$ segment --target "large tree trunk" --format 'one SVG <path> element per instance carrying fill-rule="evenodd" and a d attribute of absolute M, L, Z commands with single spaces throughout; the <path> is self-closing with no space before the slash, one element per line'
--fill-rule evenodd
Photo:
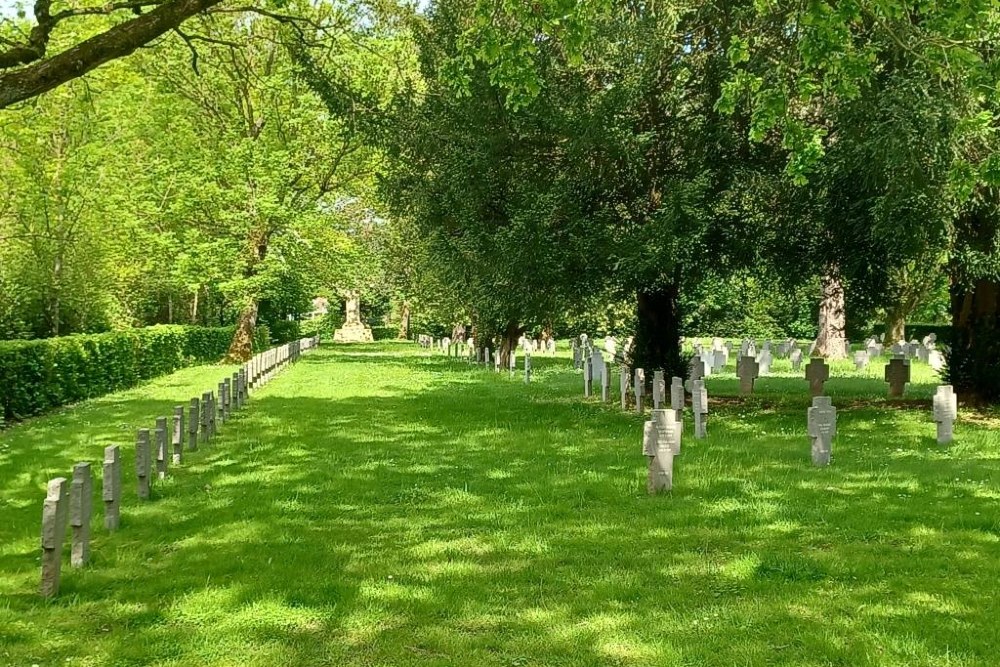
<path fill-rule="evenodd" d="M 978 279 L 969 288 L 954 282 L 951 292 L 952 330 L 951 351 L 948 357 L 948 379 L 962 398 L 974 402 L 1000 402 L 1000 282 L 987 279 Z"/>
<path fill-rule="evenodd" d="M 411 307 L 409 301 L 403 300 L 401 305 L 399 329 L 398 330 L 398 339 L 409 339 L 410 318 L 411 314 Z"/>
<path fill-rule="evenodd" d="M 666 286 L 649 290 L 639 290 L 637 294 L 637 322 L 632 367 L 637 368 L 644 368 L 647 378 L 652 378 L 654 370 L 664 370 L 667 377 L 677 376 L 687 378 L 687 368 L 681 357 L 680 332 L 679 286 L 675 283 Z"/>
<path fill-rule="evenodd" d="M 233 339 L 225 359 L 231 363 L 241 363 L 250 359 L 254 353 L 252 348 L 254 333 L 256 327 L 260 296 L 254 292 L 247 296 L 247 301 L 240 313 Z M 267 253 L 270 234 L 266 229 L 255 229 L 248 240 L 250 258 L 244 270 L 244 277 L 249 279 L 256 276 L 260 264 L 265 258 Z"/>
<path fill-rule="evenodd" d="M 843 281 L 839 266 L 835 263 L 831 263 L 827 267 L 821 279 L 821 298 L 819 307 L 818 326 L 818 333 L 815 354 L 828 359 L 843 359 L 848 356 L 846 342 L 846 322 L 845 299 Z"/>
<path fill-rule="evenodd" d="M 890 345 L 905 339 L 905 323 L 906 319 L 903 304 L 897 304 L 888 309 L 885 325 L 885 343 Z"/>
<path fill-rule="evenodd" d="M 500 357 L 501 368 L 505 369 L 509 367 L 511 352 L 516 349 L 520 335 L 524 332 L 524 327 L 520 327 L 515 321 L 509 321 L 504 331 L 501 342 Z"/>

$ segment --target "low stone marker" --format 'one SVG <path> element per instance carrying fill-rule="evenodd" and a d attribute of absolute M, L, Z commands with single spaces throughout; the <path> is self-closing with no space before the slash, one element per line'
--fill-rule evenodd
<path fill-rule="evenodd" d="M 167 421 L 166 417 L 158 417 L 155 422 L 154 437 L 157 474 L 159 479 L 166 479 L 170 457 L 170 453 L 168 448 L 167 425 Z"/>
<path fill-rule="evenodd" d="M 803 354 L 802 350 L 800 348 L 796 348 L 792 350 L 789 357 L 791 362 L 793 372 L 798 372 L 800 371 Z"/>
<path fill-rule="evenodd" d="M 672 489 L 673 458 L 680 447 L 677 424 L 673 417 L 673 410 L 653 410 L 653 417 L 655 450 L 649 461 L 647 488 L 651 495 Z"/>
<path fill-rule="evenodd" d="M 583 358 L 584 397 L 589 397 L 593 394 L 592 381 L 592 358 L 588 355 Z"/>
<path fill-rule="evenodd" d="M 231 415 L 233 409 L 232 400 L 232 385 L 230 377 L 223 380 L 223 387 L 224 395 L 222 403 L 224 421 L 228 421 Z"/>
<path fill-rule="evenodd" d="M 193 398 L 190 400 L 188 420 L 188 443 L 187 447 L 189 451 L 196 451 L 198 448 L 198 443 L 199 425 L 201 424 L 200 407 L 200 402 L 198 398 Z"/>
<path fill-rule="evenodd" d="M 694 415 L 694 423 L 695 427 L 694 436 L 699 439 L 706 437 L 707 433 L 708 397 L 704 380 L 697 380 L 693 382 L 692 401 L 692 411 Z"/>
<path fill-rule="evenodd" d="M 805 378 L 809 381 L 811 396 L 819 396 L 823 394 L 824 384 L 829 378 L 829 368 L 823 359 L 819 358 L 813 358 L 807 366 L 805 373 Z"/>
<path fill-rule="evenodd" d="M 102 474 L 102 497 L 104 504 L 104 525 L 107 530 L 114 531 L 118 529 L 120 517 L 121 483 L 120 447 L 116 445 L 105 446 Z"/>
<path fill-rule="evenodd" d="M 953 441 L 953 425 L 957 417 L 957 397 L 951 385 L 944 385 L 937 388 L 933 401 L 933 414 L 937 427 L 937 444 L 947 444 Z"/>
<path fill-rule="evenodd" d="M 698 379 L 703 379 L 705 374 L 705 365 L 699 355 L 695 354 L 689 361 L 689 375 L 688 379 L 690 383 Z"/>
<path fill-rule="evenodd" d="M 60 477 L 49 481 L 47 487 L 47 494 L 43 504 L 41 540 L 42 552 L 42 567 L 40 592 L 43 598 L 51 598 L 58 594 L 60 580 L 63 544 L 64 543 L 69 509 L 69 484 L 65 478 Z"/>
<path fill-rule="evenodd" d="M 773 363 L 773 356 L 771 351 L 767 346 L 759 354 L 757 359 L 759 367 L 760 376 L 769 375 L 772 363 Z"/>
<path fill-rule="evenodd" d="M 530 354 L 526 354 L 524 358 L 524 380 L 527 385 L 531 382 L 532 368 L 532 363 Z"/>
<path fill-rule="evenodd" d="M 652 391 L 653 409 L 660 409 L 664 400 L 665 389 L 664 370 L 654 370 L 654 374 Z"/>
<path fill-rule="evenodd" d="M 175 406 L 172 421 L 171 443 L 172 451 L 172 463 L 176 465 L 181 463 L 183 458 L 184 436 L 184 406 Z"/>
<path fill-rule="evenodd" d="M 897 398 L 902 396 L 904 392 L 906 383 L 910 382 L 911 374 L 911 368 L 902 355 L 896 354 L 889 362 L 885 368 L 884 375 L 885 380 L 889 385 L 889 397 L 893 398 Z"/>
<path fill-rule="evenodd" d="M 715 349 L 712 353 L 712 373 L 719 373 L 723 371 L 727 362 L 727 356 L 726 352 L 720 349 Z"/>
<path fill-rule="evenodd" d="M 226 392 L 225 382 L 220 382 L 217 387 L 218 391 L 216 406 L 216 412 L 215 416 L 217 421 L 217 425 L 220 426 L 224 424 L 228 418 L 228 413 L 225 406 L 226 404 L 226 400 L 225 396 Z"/>
<path fill-rule="evenodd" d="M 150 495 L 151 482 L 150 478 L 151 470 L 150 433 L 149 429 L 140 429 L 137 434 L 135 460 L 135 464 L 137 480 L 137 494 L 140 499 L 149 499 Z"/>
<path fill-rule="evenodd" d="M 670 388 L 671 400 L 671 408 L 675 413 L 675 420 L 682 423 L 683 415 L 683 411 L 685 400 L 685 391 L 683 379 L 677 376 L 673 376 Z"/>
<path fill-rule="evenodd" d="M 867 350 L 859 350 L 854 353 L 854 361 L 856 370 L 862 370 L 867 367 L 870 358 Z"/>
<path fill-rule="evenodd" d="M 682 430 L 683 426 L 682 422 L 677 421 L 674 410 L 670 409 L 661 409 L 651 411 L 651 418 L 657 429 L 657 436 L 658 442 L 667 441 L 670 445 L 674 455 L 679 455 L 681 451 Z"/>
<path fill-rule="evenodd" d="M 636 408 L 637 414 L 643 414 L 643 409 L 642 400 L 644 393 L 645 378 L 644 374 L 644 370 L 640 368 L 636 368 L 634 372 L 634 378 L 633 387 L 635 398 Z"/>
<path fill-rule="evenodd" d="M 600 372 L 601 396 L 601 401 L 607 403 L 610 399 L 610 365 L 602 360 Z"/>
<path fill-rule="evenodd" d="M 81 462 L 74 465 L 70 496 L 71 554 L 71 567 L 83 567 L 89 561 L 90 547 L 90 525 L 92 510 L 92 476 L 89 462 Z"/>
<path fill-rule="evenodd" d="M 836 435 L 837 417 L 837 410 L 832 404 L 832 398 L 825 396 L 818 396 L 813 398 L 812 405 L 807 411 L 808 434 L 812 439 L 812 446 L 811 451 L 813 464 L 817 466 L 825 466 L 830 463 L 832 447 L 832 442 Z"/>
<path fill-rule="evenodd" d="M 737 374 L 740 380 L 740 393 L 744 395 L 753 393 L 754 381 L 759 375 L 759 365 L 753 356 L 744 356 L 739 359 Z"/>
<path fill-rule="evenodd" d="M 240 387 L 239 372 L 233 373 L 230 381 L 230 385 L 232 393 L 231 408 L 232 411 L 239 410 L 242 406 L 242 399 L 240 391 Z"/>

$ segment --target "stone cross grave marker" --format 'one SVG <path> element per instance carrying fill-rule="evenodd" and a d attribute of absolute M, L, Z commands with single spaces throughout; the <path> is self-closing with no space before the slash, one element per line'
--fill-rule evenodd
<path fill-rule="evenodd" d="M 610 398 L 610 365 L 607 363 L 602 361 L 600 370 L 601 398 L 602 402 L 608 402 Z"/>
<path fill-rule="evenodd" d="M 837 410 L 832 404 L 832 398 L 825 396 L 818 396 L 813 398 L 812 405 L 807 411 L 807 419 L 808 433 L 812 440 L 812 446 L 811 451 L 813 464 L 817 466 L 827 466 L 830 462 L 832 447 L 832 442 L 836 435 L 837 417 Z"/>
<path fill-rule="evenodd" d="M 509 369 L 510 375 L 512 378 L 516 371 L 517 365 L 516 348 L 511 348 L 509 355 Z"/>
<path fill-rule="evenodd" d="M 727 362 L 727 355 L 725 351 L 717 349 L 712 352 L 712 372 L 717 374 L 723 371 Z"/>
<path fill-rule="evenodd" d="M 89 561 L 90 547 L 90 525 L 92 510 L 92 476 L 89 462 L 81 462 L 74 465 L 70 496 L 71 554 L 71 566 L 76 567 L 82 567 Z"/>
<path fill-rule="evenodd" d="M 652 420 L 644 421 L 643 440 L 643 456 L 652 457 L 656 455 L 656 427 Z"/>
<path fill-rule="evenodd" d="M 944 357 L 941 351 L 934 349 L 929 351 L 928 358 L 928 363 L 934 370 L 939 372 L 943 369 L 945 364 Z"/>
<path fill-rule="evenodd" d="M 60 477 L 49 481 L 47 487 L 47 494 L 43 504 L 41 540 L 42 552 L 42 568 L 40 592 L 43 598 L 51 598 L 58 594 L 60 580 L 63 544 L 64 544 L 69 508 L 69 484 L 65 478 Z"/>
<path fill-rule="evenodd" d="M 673 376 L 670 388 L 671 398 L 671 408 L 675 413 L 675 418 L 677 422 L 682 422 L 683 416 L 683 411 L 685 400 L 685 390 L 682 377 Z"/>
<path fill-rule="evenodd" d="M 187 447 L 189 451 L 195 451 L 198 447 L 198 436 L 200 419 L 199 398 L 192 398 L 189 405 L 188 424 L 188 442 Z"/>
<path fill-rule="evenodd" d="M 600 383 L 601 371 L 604 364 L 604 359 L 601 351 L 595 348 L 592 351 L 590 355 L 591 359 L 590 372 L 591 372 L 592 382 Z"/>
<path fill-rule="evenodd" d="M 621 411 L 627 411 L 627 397 L 629 389 L 629 383 L 630 373 L 628 367 L 623 365 L 619 369 L 620 398 L 621 402 Z"/>
<path fill-rule="evenodd" d="M 594 360 L 589 356 L 584 356 L 583 362 L 584 397 L 590 397 L 592 394 L 592 377 L 591 366 Z"/>
<path fill-rule="evenodd" d="M 677 424 L 673 417 L 673 410 L 653 410 L 653 416 L 655 451 L 649 462 L 649 467 L 647 485 L 648 493 L 654 494 L 672 489 L 673 458 L 680 445 Z"/>
<path fill-rule="evenodd" d="M 524 380 L 527 385 L 531 382 L 532 368 L 531 354 L 525 354 L 524 361 Z"/>
<path fill-rule="evenodd" d="M 229 421 L 233 409 L 232 390 L 231 378 L 225 378 L 223 381 L 223 387 L 222 387 L 224 395 L 222 402 L 223 421 Z"/>
<path fill-rule="evenodd" d="M 696 380 L 704 378 L 704 372 L 705 368 L 702 359 L 697 354 L 689 360 L 689 381 L 692 382 Z"/>
<path fill-rule="evenodd" d="M 167 421 L 166 417 L 157 417 L 155 424 L 154 434 L 157 477 L 162 480 L 166 478 L 168 470 L 168 465 L 170 458 L 170 453 L 168 448 L 167 425 Z"/>
<path fill-rule="evenodd" d="M 866 368 L 869 362 L 869 354 L 867 350 L 859 350 L 854 353 L 854 361 L 856 370 L 862 370 Z"/>
<path fill-rule="evenodd" d="M 642 415 L 643 411 L 642 399 L 644 394 L 645 377 L 644 370 L 640 368 L 636 368 L 634 371 L 634 379 L 633 386 L 637 413 Z"/>
<path fill-rule="evenodd" d="M 148 499 L 150 495 L 151 479 L 150 481 L 151 467 L 150 434 L 149 429 L 140 429 L 137 434 L 136 446 L 135 463 L 137 482 L 137 494 L 140 499 Z"/>
<path fill-rule="evenodd" d="M 226 390 L 224 381 L 218 384 L 218 399 L 217 397 L 215 416 L 217 420 L 215 425 L 219 426 L 223 425 L 228 417 L 228 415 L 225 411 L 225 394 Z M 213 434 L 216 432 L 213 428 Z"/>
<path fill-rule="evenodd" d="M 693 383 L 692 400 L 692 411 L 694 415 L 695 432 L 694 433 L 695 437 L 700 439 L 706 437 L 707 431 L 708 400 L 707 389 L 703 380 L 697 380 Z"/>
<path fill-rule="evenodd" d="M 171 438 L 172 456 L 172 463 L 176 465 L 181 463 L 183 458 L 184 436 L 185 438 L 184 427 L 184 406 L 175 406 L 173 411 Z"/>
<path fill-rule="evenodd" d="M 805 377 L 809 382 L 811 395 L 815 397 L 823 394 L 824 384 L 829 378 L 829 368 L 823 359 L 819 358 L 813 358 L 807 366 L 805 373 Z"/>
<path fill-rule="evenodd" d="M 740 393 L 745 395 L 753 393 L 754 381 L 759 375 L 759 365 L 753 356 L 746 355 L 740 358 L 737 371 L 740 381 Z"/>
<path fill-rule="evenodd" d="M 796 348 L 791 351 L 790 355 L 790 359 L 792 366 L 793 371 L 796 372 L 800 371 L 803 354 L 802 350 L 800 348 Z"/>
<path fill-rule="evenodd" d="M 953 441 L 953 424 L 957 417 L 957 397 L 951 385 L 944 385 L 937 388 L 933 401 L 933 414 L 937 427 L 937 444 L 947 444 Z"/>
<path fill-rule="evenodd" d="M 574 369 L 582 368 L 582 352 L 575 338 L 572 342 L 573 364 Z"/>
<path fill-rule="evenodd" d="M 501 370 L 501 355 L 500 351 L 495 351 L 493 356 L 494 362 L 494 369 L 498 374 Z"/>
<path fill-rule="evenodd" d="M 240 387 L 240 382 L 239 373 L 233 373 L 232 376 L 230 386 L 232 390 L 231 410 L 239 410 L 242 406 L 242 397 Z"/>
<path fill-rule="evenodd" d="M 114 531 L 119 527 L 120 515 L 121 485 L 121 473 L 120 448 L 116 445 L 105 446 L 102 474 L 102 499 L 104 503 L 104 525 L 107 530 Z"/>
<path fill-rule="evenodd" d="M 662 370 L 654 370 L 654 374 L 652 391 L 653 409 L 660 409 L 664 399 L 665 388 L 664 371 Z"/>
<path fill-rule="evenodd" d="M 904 392 L 906 383 L 910 382 L 911 372 L 910 366 L 901 355 L 894 355 L 885 368 L 884 375 L 885 380 L 889 385 L 889 397 L 897 398 L 902 396 Z"/>

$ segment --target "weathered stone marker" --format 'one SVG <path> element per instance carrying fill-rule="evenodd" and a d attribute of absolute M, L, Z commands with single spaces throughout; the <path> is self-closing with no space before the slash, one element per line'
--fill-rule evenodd
<path fill-rule="evenodd" d="M 685 400 L 685 391 L 683 379 L 679 377 L 673 376 L 670 389 L 671 395 L 671 408 L 675 413 L 675 420 L 682 423 L 683 415 L 683 411 Z"/>
<path fill-rule="evenodd" d="M 657 429 L 657 439 L 659 444 L 665 441 L 669 443 L 672 449 L 673 455 L 680 455 L 683 424 L 675 419 L 675 412 L 671 409 L 661 409 L 651 411 L 651 418 Z"/>
<path fill-rule="evenodd" d="M 807 366 L 805 373 L 805 378 L 809 381 L 811 396 L 819 396 L 823 394 L 824 384 L 829 378 L 829 368 L 823 359 L 819 358 L 813 358 Z"/>
<path fill-rule="evenodd" d="M 673 458 L 679 448 L 679 442 L 677 424 L 673 417 L 673 410 L 653 410 L 653 418 L 655 450 L 649 461 L 647 489 L 651 495 L 672 489 Z"/>
<path fill-rule="evenodd" d="M 524 358 L 524 380 L 527 385 L 531 382 L 532 368 L 531 354 L 526 354 Z"/>
<path fill-rule="evenodd" d="M 643 440 L 643 456 L 652 457 L 656 455 L 656 425 L 650 420 L 645 422 L 644 421 Z"/>
<path fill-rule="evenodd" d="M 937 443 L 942 444 L 947 444 L 953 441 L 953 424 L 957 417 L 957 397 L 951 385 L 944 385 L 937 388 L 933 401 L 933 414 L 937 427 Z"/>
<path fill-rule="evenodd" d="M 151 467 L 150 434 L 149 429 L 139 429 L 137 436 L 136 445 L 135 462 L 137 481 L 137 494 L 140 499 L 148 499 L 150 495 L 151 479 L 150 481 Z"/>
<path fill-rule="evenodd" d="M 627 397 L 629 389 L 629 379 L 630 375 L 628 367 L 623 365 L 619 369 L 620 398 L 622 411 L 627 411 Z"/>
<path fill-rule="evenodd" d="M 223 425 L 226 421 L 228 417 L 228 413 L 226 407 L 226 400 L 225 396 L 226 392 L 225 382 L 218 382 L 218 396 L 216 404 L 216 421 L 217 426 Z"/>
<path fill-rule="evenodd" d="M 740 393 L 745 395 L 753 393 L 754 381 L 759 375 L 759 365 L 753 357 L 748 355 L 740 358 L 738 364 L 737 374 L 740 380 Z"/>
<path fill-rule="evenodd" d="M 166 417 L 157 417 L 155 424 L 154 434 L 157 477 L 162 480 L 166 478 L 168 470 L 168 466 L 170 458 L 170 453 L 168 448 L 167 425 L 167 421 Z"/>
<path fill-rule="evenodd" d="M 183 458 L 184 436 L 184 406 L 175 406 L 172 421 L 172 435 L 171 439 L 172 453 L 172 463 L 176 465 L 181 463 Z"/>
<path fill-rule="evenodd" d="M 905 385 L 911 380 L 911 370 L 909 365 L 902 355 L 894 355 L 886 367 L 884 373 L 885 380 L 889 385 L 889 397 L 897 398 L 902 396 L 905 389 Z"/>
<path fill-rule="evenodd" d="M 660 409 L 664 400 L 665 388 L 664 370 L 654 370 L 654 374 L 652 391 L 653 409 Z"/>
<path fill-rule="evenodd" d="M 765 347 L 759 354 L 757 359 L 759 366 L 760 375 L 769 375 L 772 363 L 773 363 L 773 357 L 772 353 L 768 347 Z"/>
<path fill-rule="evenodd" d="M 188 420 L 188 443 L 187 447 L 189 451 L 196 451 L 198 448 L 198 442 L 199 426 L 201 422 L 200 409 L 200 402 L 198 398 L 193 398 L 190 400 Z"/>
<path fill-rule="evenodd" d="M 585 355 L 583 361 L 584 396 L 589 398 L 592 394 L 592 359 L 589 355 Z"/>
<path fill-rule="evenodd" d="M 120 451 L 119 446 L 115 445 L 105 446 L 102 476 L 102 497 L 104 504 L 104 525 L 107 530 L 114 531 L 119 527 L 121 491 L 121 474 Z"/>
<path fill-rule="evenodd" d="M 644 393 L 645 378 L 644 374 L 644 370 L 640 368 L 636 368 L 634 371 L 634 378 L 633 387 L 635 398 L 636 410 L 638 414 L 643 414 L 643 409 L 642 400 Z"/>
<path fill-rule="evenodd" d="M 601 396 L 602 402 L 608 402 L 610 398 L 610 367 L 608 363 L 602 361 L 600 372 Z"/>
<path fill-rule="evenodd" d="M 224 421 L 228 421 L 233 410 L 232 399 L 232 388 L 233 386 L 230 378 L 225 378 L 223 382 L 224 397 L 222 403 L 222 410 L 224 417 Z"/>
<path fill-rule="evenodd" d="M 707 432 L 708 398 L 707 391 L 704 380 L 697 380 L 693 382 L 692 401 L 692 411 L 694 415 L 694 421 L 695 429 L 694 434 L 695 438 L 706 438 Z"/>
<path fill-rule="evenodd" d="M 90 545 L 90 525 L 92 510 L 92 480 L 90 462 L 81 462 L 74 465 L 70 494 L 70 524 L 72 528 L 71 547 L 71 567 L 82 567 L 89 561 Z"/>
<path fill-rule="evenodd" d="M 43 504 L 41 540 L 42 552 L 42 567 L 40 593 L 44 598 L 51 598 L 58 594 L 60 579 L 63 543 L 64 543 L 69 506 L 69 485 L 65 478 L 61 477 L 48 481 L 47 494 Z"/>
<path fill-rule="evenodd" d="M 870 358 L 867 350 L 859 350 L 854 353 L 854 361 L 856 370 L 862 370 L 867 367 Z"/>
<path fill-rule="evenodd" d="M 807 411 L 807 418 L 808 432 L 813 441 L 811 451 L 813 464 L 817 466 L 827 466 L 830 462 L 832 447 L 832 442 L 836 435 L 837 417 L 837 410 L 832 404 L 832 398 L 825 396 L 818 396 L 813 398 L 812 405 Z"/>
<path fill-rule="evenodd" d="M 802 350 L 797 347 L 791 351 L 790 355 L 790 359 L 793 371 L 796 372 L 800 371 L 803 354 Z"/>
<path fill-rule="evenodd" d="M 230 386 L 232 394 L 231 399 L 231 411 L 239 410 L 242 406 L 242 397 L 240 391 L 240 385 L 239 372 L 233 373 L 230 382 Z"/>
<path fill-rule="evenodd" d="M 705 374 L 705 365 L 701 358 L 697 353 L 689 360 L 689 375 L 688 379 L 690 383 L 698 379 L 703 379 Z"/>

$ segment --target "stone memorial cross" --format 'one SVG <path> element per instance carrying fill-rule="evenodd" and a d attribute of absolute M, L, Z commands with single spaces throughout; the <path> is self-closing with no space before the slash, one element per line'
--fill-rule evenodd
<path fill-rule="evenodd" d="M 105 446 L 102 474 L 102 499 L 104 503 L 104 523 L 106 530 L 115 531 L 119 526 L 120 503 L 121 497 L 121 474 L 120 451 L 119 446 L 115 445 Z"/>
<path fill-rule="evenodd" d="M 74 465 L 70 496 L 71 554 L 71 567 L 82 567 L 89 561 L 90 547 L 90 525 L 92 510 L 92 476 L 89 462 L 81 462 Z"/>
<path fill-rule="evenodd" d="M 899 398 L 903 395 L 906 383 L 910 382 L 911 372 L 910 366 L 904 358 L 900 355 L 894 355 L 885 368 L 884 375 L 885 380 L 889 385 L 889 397 Z"/>
<path fill-rule="evenodd" d="M 47 494 L 43 504 L 41 540 L 42 552 L 42 568 L 40 592 L 43 598 L 51 598 L 58 594 L 60 580 L 63 544 L 64 544 L 69 508 L 69 484 L 65 478 L 60 477 L 49 481 L 47 487 Z"/>
<path fill-rule="evenodd" d="M 694 435 L 697 439 L 705 438 L 707 433 L 708 397 L 705 385 L 704 380 L 697 380 L 693 382 L 692 401 L 692 410 L 694 417 L 695 430 Z"/>
<path fill-rule="evenodd" d="M 754 381 L 759 375 L 759 365 L 753 357 L 748 355 L 740 358 L 737 370 L 737 374 L 740 380 L 740 393 L 744 395 L 753 393 Z"/>
<path fill-rule="evenodd" d="M 815 397 L 823 394 L 824 384 L 829 378 L 830 373 L 829 368 L 823 359 L 819 358 L 813 358 L 807 366 L 805 373 L 805 377 L 809 382 L 811 395 Z"/>
<path fill-rule="evenodd" d="M 812 405 L 807 411 L 807 418 L 808 432 L 812 440 L 812 463 L 817 466 L 827 466 L 830 462 L 833 440 L 836 435 L 837 413 L 836 409 L 832 404 L 832 398 L 825 396 L 818 396 L 813 398 Z"/>
<path fill-rule="evenodd" d="M 957 417 L 957 397 L 951 385 L 944 385 L 937 388 L 933 401 L 933 414 L 937 427 L 937 444 L 947 444 L 953 441 L 953 424 Z"/>

